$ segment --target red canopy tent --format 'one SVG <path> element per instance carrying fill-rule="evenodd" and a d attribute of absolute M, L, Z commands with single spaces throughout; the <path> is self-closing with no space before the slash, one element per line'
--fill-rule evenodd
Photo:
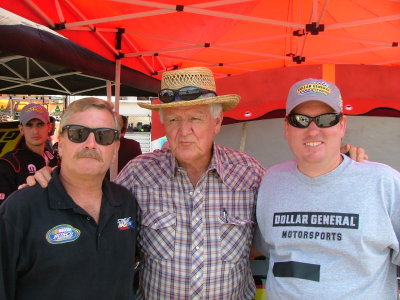
<path fill-rule="evenodd" d="M 136 0 L 1 0 L 2 7 L 23 17 L 56 30 L 62 35 L 103 57 L 158 79 L 165 70 L 200 65 L 210 67 L 217 78 L 218 93 L 238 93 L 243 97 L 240 106 L 225 115 L 232 121 L 257 119 L 282 109 L 288 88 L 295 80 L 306 77 L 322 77 L 336 82 L 342 90 L 348 114 L 364 114 L 376 108 L 383 107 L 400 111 L 399 87 L 400 50 L 399 46 L 400 28 L 400 0 L 313 0 L 251 1 L 247 0 L 193 1 L 182 1 L 176 2 L 169 0 L 148 1 Z"/>

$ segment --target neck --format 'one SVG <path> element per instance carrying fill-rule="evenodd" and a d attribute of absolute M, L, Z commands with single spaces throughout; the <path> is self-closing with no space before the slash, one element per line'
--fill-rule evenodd
<path fill-rule="evenodd" d="M 28 149 L 40 155 L 43 155 L 44 154 L 44 150 L 45 146 L 44 144 L 38 146 L 32 145 L 28 145 L 30 144 L 25 143 Z"/>
<path fill-rule="evenodd" d="M 72 199 L 75 203 L 83 209 L 98 223 L 102 198 L 102 186 L 103 178 L 91 176 L 77 176 L 73 174 L 66 174 L 61 167 L 60 174 L 60 179 L 67 193 Z"/>
<path fill-rule="evenodd" d="M 211 158 L 206 159 L 208 160 L 197 161 L 199 160 L 188 163 L 184 163 L 178 162 L 180 166 L 184 168 L 188 174 L 188 176 L 193 186 L 196 186 L 201 177 L 206 171 L 209 165 Z"/>
<path fill-rule="evenodd" d="M 306 164 L 302 164 L 298 163 L 298 168 L 300 172 L 310 177 L 317 177 L 328 173 L 332 171 L 338 167 L 341 163 L 343 161 L 343 157 L 339 154 L 336 158 L 336 159 L 326 163 L 321 163 L 311 164 L 313 163 Z"/>

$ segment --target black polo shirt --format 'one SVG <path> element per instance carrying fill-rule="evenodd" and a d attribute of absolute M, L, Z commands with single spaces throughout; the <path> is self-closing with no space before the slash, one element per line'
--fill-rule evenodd
<path fill-rule="evenodd" d="M 2 157 L 0 159 L 0 204 L 14 191 L 18 188 L 19 185 L 26 183 L 26 179 L 29 175 L 33 175 L 36 171 L 46 166 L 46 161 L 44 157 L 30 150 L 23 140 L 21 144 L 17 149 L 7 153 Z M 47 158 L 49 167 L 57 166 L 58 162 L 58 158 L 54 156 L 52 152 L 45 148 L 44 154 Z"/>
<path fill-rule="evenodd" d="M 103 194 L 100 216 L 98 224 L 82 209 L 75 204 L 66 192 L 59 179 L 59 168 L 54 173 L 48 188 L 43 189 L 37 185 L 19 190 L 12 194 L 0 208 L 0 299 L 9 299 L 72 300 L 79 299 L 130 300 L 132 295 L 136 233 L 136 201 L 131 193 L 123 187 L 105 180 L 102 186 Z"/>

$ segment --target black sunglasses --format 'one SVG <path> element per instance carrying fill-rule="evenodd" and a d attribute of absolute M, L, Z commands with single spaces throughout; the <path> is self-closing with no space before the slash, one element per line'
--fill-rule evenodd
<path fill-rule="evenodd" d="M 217 96 L 217 95 L 215 91 L 208 90 L 193 86 L 186 86 L 188 87 L 183 87 L 177 90 L 169 89 L 162 89 L 159 93 L 159 99 L 164 103 L 168 103 L 174 101 L 180 101 L 184 100 L 184 101 L 197 99 L 198 98 L 203 95 L 210 94 L 214 95 L 212 96 Z"/>
<path fill-rule="evenodd" d="M 289 124 L 297 128 L 306 128 L 310 125 L 313 120 L 319 128 L 328 128 L 334 126 L 338 124 L 342 117 L 342 114 L 334 113 L 326 113 L 328 114 L 323 114 L 313 117 L 308 116 L 300 114 L 289 114 L 286 118 Z"/>
<path fill-rule="evenodd" d="M 77 143 L 81 143 L 87 140 L 90 133 L 93 132 L 95 137 L 96 142 L 101 145 L 111 145 L 114 141 L 119 139 L 119 131 L 111 128 L 89 128 L 84 126 L 78 125 L 67 125 L 62 128 L 62 133 L 67 130 L 68 139 L 72 142 Z"/>

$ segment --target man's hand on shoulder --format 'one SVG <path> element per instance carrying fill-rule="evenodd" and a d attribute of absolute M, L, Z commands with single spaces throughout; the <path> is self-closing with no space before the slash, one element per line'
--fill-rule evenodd
<path fill-rule="evenodd" d="M 355 146 L 348 144 L 341 146 L 341 152 L 348 155 L 351 158 L 356 161 L 361 162 L 365 160 L 368 160 L 368 156 L 366 153 L 364 148 Z"/>
<path fill-rule="evenodd" d="M 25 184 L 19 186 L 18 189 L 28 186 L 34 186 L 37 182 L 41 187 L 45 188 L 47 187 L 49 182 L 51 178 L 51 174 L 53 171 L 55 167 L 53 168 L 46 166 L 41 169 L 37 171 L 36 172 L 35 174 L 27 177 L 26 182 Z"/>

